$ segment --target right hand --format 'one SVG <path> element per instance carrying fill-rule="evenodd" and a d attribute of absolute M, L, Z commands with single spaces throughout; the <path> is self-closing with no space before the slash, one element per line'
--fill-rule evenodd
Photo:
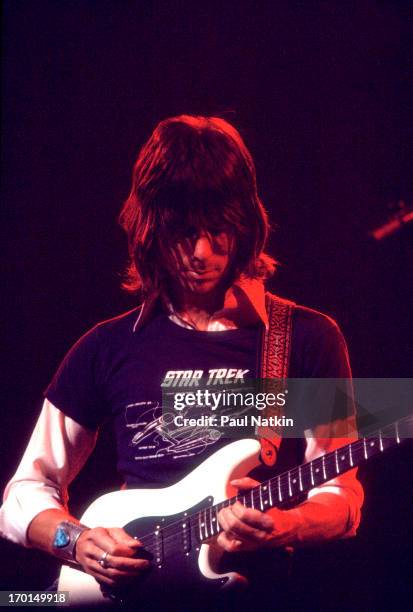
<path fill-rule="evenodd" d="M 106 528 L 98 527 L 84 531 L 77 540 L 75 551 L 76 561 L 82 566 L 86 573 L 90 574 L 99 582 L 112 587 L 120 586 L 140 575 L 149 568 L 149 561 L 145 559 L 133 558 L 133 556 L 142 545 L 139 541 L 130 536 L 121 528 Z M 106 558 L 107 567 L 102 567 L 99 562 L 105 552 L 109 553 Z"/>

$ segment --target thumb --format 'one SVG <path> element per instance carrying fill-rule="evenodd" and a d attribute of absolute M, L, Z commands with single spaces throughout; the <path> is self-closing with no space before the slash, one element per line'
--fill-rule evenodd
<path fill-rule="evenodd" d="M 235 487 L 239 489 L 243 489 L 246 490 L 251 489 L 255 487 L 260 484 L 259 482 L 249 477 L 242 477 L 244 478 L 235 479 L 230 481 L 230 484 Z"/>
<path fill-rule="evenodd" d="M 136 548 L 142 544 L 136 539 L 129 535 L 123 528 L 109 528 L 108 530 L 112 538 L 117 542 L 126 546 Z"/>

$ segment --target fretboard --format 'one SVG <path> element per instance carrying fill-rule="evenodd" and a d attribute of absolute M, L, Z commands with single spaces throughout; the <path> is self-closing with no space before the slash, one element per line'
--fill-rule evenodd
<path fill-rule="evenodd" d="M 195 528 L 198 541 L 203 542 L 222 531 L 218 521 L 218 514 L 221 509 L 233 504 L 237 501 L 241 502 L 244 506 L 264 511 L 273 507 L 282 507 L 293 502 L 298 498 L 312 489 L 331 480 L 392 447 L 400 444 L 403 440 L 400 436 L 400 426 L 413 417 L 408 416 L 368 437 L 363 437 L 307 463 L 301 465 L 268 480 L 248 491 L 240 493 L 233 497 L 215 505 L 207 508 L 191 516 L 190 521 Z"/>

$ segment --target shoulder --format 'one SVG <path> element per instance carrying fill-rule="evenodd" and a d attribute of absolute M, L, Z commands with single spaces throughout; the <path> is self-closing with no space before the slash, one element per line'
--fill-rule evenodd
<path fill-rule="evenodd" d="M 322 378 L 341 377 L 351 377 L 347 346 L 344 337 L 338 324 L 331 316 L 306 306 L 294 304 L 292 308 L 292 327 L 290 377 L 318 377 Z"/>
<path fill-rule="evenodd" d="M 106 413 L 106 407 L 103 399 L 103 388 L 114 357 L 123 351 L 128 342 L 124 339 L 132 337 L 134 323 L 138 315 L 138 309 L 134 309 L 115 317 L 98 323 L 90 329 L 73 345 L 65 356 L 51 382 L 45 391 L 45 395 L 53 405 L 79 423 L 90 429 L 95 429 L 101 422 Z"/>
<path fill-rule="evenodd" d="M 285 310 L 289 309 L 292 317 L 293 329 L 310 337 L 319 337 L 325 334 L 333 333 L 340 333 L 340 329 L 336 321 L 330 316 L 314 309 L 298 304 L 292 301 L 266 291 L 267 308 L 268 310 L 272 307 L 281 310 Z"/>
<path fill-rule="evenodd" d="M 104 346 L 116 345 L 118 341 L 123 344 L 126 338 L 133 335 L 133 328 L 139 314 L 140 306 L 109 319 L 98 322 L 84 333 L 72 346 L 66 355 L 66 359 L 82 355 L 97 356 Z"/>
<path fill-rule="evenodd" d="M 95 332 L 102 336 L 111 335 L 121 335 L 129 332 L 133 334 L 134 327 L 139 315 L 141 309 L 141 305 L 135 308 L 123 313 L 109 319 L 98 322 L 89 332 Z"/>
<path fill-rule="evenodd" d="M 341 335 L 341 331 L 339 326 L 335 319 L 326 314 L 311 308 L 300 305 L 294 305 L 293 312 L 293 328 L 295 328 L 295 332 L 306 336 L 308 340 L 315 339 L 319 339 L 324 336 L 333 335 Z"/>

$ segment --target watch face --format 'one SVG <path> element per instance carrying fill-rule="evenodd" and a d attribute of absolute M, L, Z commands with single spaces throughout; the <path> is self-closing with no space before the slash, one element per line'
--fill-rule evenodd
<path fill-rule="evenodd" d="M 68 531 L 64 528 L 65 527 L 59 526 L 56 531 L 53 543 L 53 547 L 58 548 L 62 548 L 68 545 L 70 541 L 70 537 Z"/>

